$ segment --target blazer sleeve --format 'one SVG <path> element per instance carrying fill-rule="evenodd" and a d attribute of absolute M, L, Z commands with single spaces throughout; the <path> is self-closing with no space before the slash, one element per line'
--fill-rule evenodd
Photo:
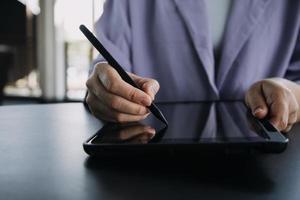
<path fill-rule="evenodd" d="M 299 32 L 295 47 L 290 63 L 290 64 L 285 75 L 285 79 L 286 78 L 299 84 L 300 84 L 300 34 Z"/>
<path fill-rule="evenodd" d="M 131 46 L 130 48 L 131 40 L 130 15 L 129 12 L 129 0 L 107 0 L 104 5 L 103 12 L 100 18 L 95 24 L 95 29 L 97 37 L 105 47 L 112 55 L 121 65 L 126 71 L 131 71 L 131 65 L 130 58 Z M 105 59 L 99 54 L 95 60 L 93 61 L 89 71 L 91 73 L 95 64 L 101 62 L 105 62 Z"/>

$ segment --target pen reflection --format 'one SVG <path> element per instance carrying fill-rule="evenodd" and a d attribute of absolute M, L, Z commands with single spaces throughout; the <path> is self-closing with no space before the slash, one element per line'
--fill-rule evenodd
<path fill-rule="evenodd" d="M 165 143 L 178 141 L 182 142 L 225 141 L 239 139 L 249 140 L 258 139 L 258 136 L 251 126 L 247 117 L 247 109 L 242 102 L 222 102 L 214 103 L 208 102 L 206 103 L 172 104 L 165 104 L 160 105 L 160 108 L 166 116 L 170 124 L 168 128 L 164 129 L 164 125 L 152 116 L 143 121 L 138 123 L 122 124 L 108 124 L 101 129 L 98 133 L 99 136 L 94 139 L 93 143 L 126 143 L 133 144 L 158 143 L 163 140 Z"/>

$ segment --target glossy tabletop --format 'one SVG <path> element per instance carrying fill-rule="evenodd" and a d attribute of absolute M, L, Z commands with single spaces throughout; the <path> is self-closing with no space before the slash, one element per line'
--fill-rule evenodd
<path fill-rule="evenodd" d="M 205 158 L 199 157 L 180 159 L 154 160 L 149 158 L 125 160 L 127 159 L 110 160 L 90 159 L 83 150 L 82 143 L 103 125 L 87 112 L 81 103 L 70 103 L 68 104 L 32 105 L 18 106 L 0 106 L 0 199 L 49 199 L 53 200 L 99 199 L 117 200 L 152 199 L 261 199 L 265 200 L 300 199 L 300 125 L 295 126 L 289 135 L 290 143 L 286 151 L 281 154 L 262 155 L 241 157 Z"/>

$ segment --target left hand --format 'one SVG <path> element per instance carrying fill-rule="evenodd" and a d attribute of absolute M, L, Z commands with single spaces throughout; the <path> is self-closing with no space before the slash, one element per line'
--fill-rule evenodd
<path fill-rule="evenodd" d="M 246 93 L 245 101 L 251 110 L 254 116 L 261 119 L 267 117 L 274 126 L 281 131 L 288 132 L 292 127 L 298 120 L 299 110 L 299 105 L 294 91 L 292 91 L 293 87 L 297 87 L 299 90 L 299 86 L 292 82 L 284 79 L 276 78 L 272 78 L 259 81 L 252 85 Z"/>

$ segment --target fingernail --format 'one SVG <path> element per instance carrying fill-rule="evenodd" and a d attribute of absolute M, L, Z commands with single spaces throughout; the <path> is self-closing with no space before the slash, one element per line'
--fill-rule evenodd
<path fill-rule="evenodd" d="M 156 134 L 154 133 L 156 132 L 154 128 L 150 127 L 146 127 L 146 131 L 152 134 Z"/>
<path fill-rule="evenodd" d="M 152 85 L 151 88 L 152 91 L 154 95 L 157 93 L 157 88 L 156 87 Z"/>
<path fill-rule="evenodd" d="M 255 114 L 255 116 L 259 113 L 263 111 L 264 110 L 260 107 L 259 107 L 255 109 L 253 113 L 254 116 Z"/>
<path fill-rule="evenodd" d="M 154 86 L 150 86 L 150 91 L 152 94 L 150 96 L 152 101 L 154 101 L 155 95 L 157 91 L 156 90 Z"/>

